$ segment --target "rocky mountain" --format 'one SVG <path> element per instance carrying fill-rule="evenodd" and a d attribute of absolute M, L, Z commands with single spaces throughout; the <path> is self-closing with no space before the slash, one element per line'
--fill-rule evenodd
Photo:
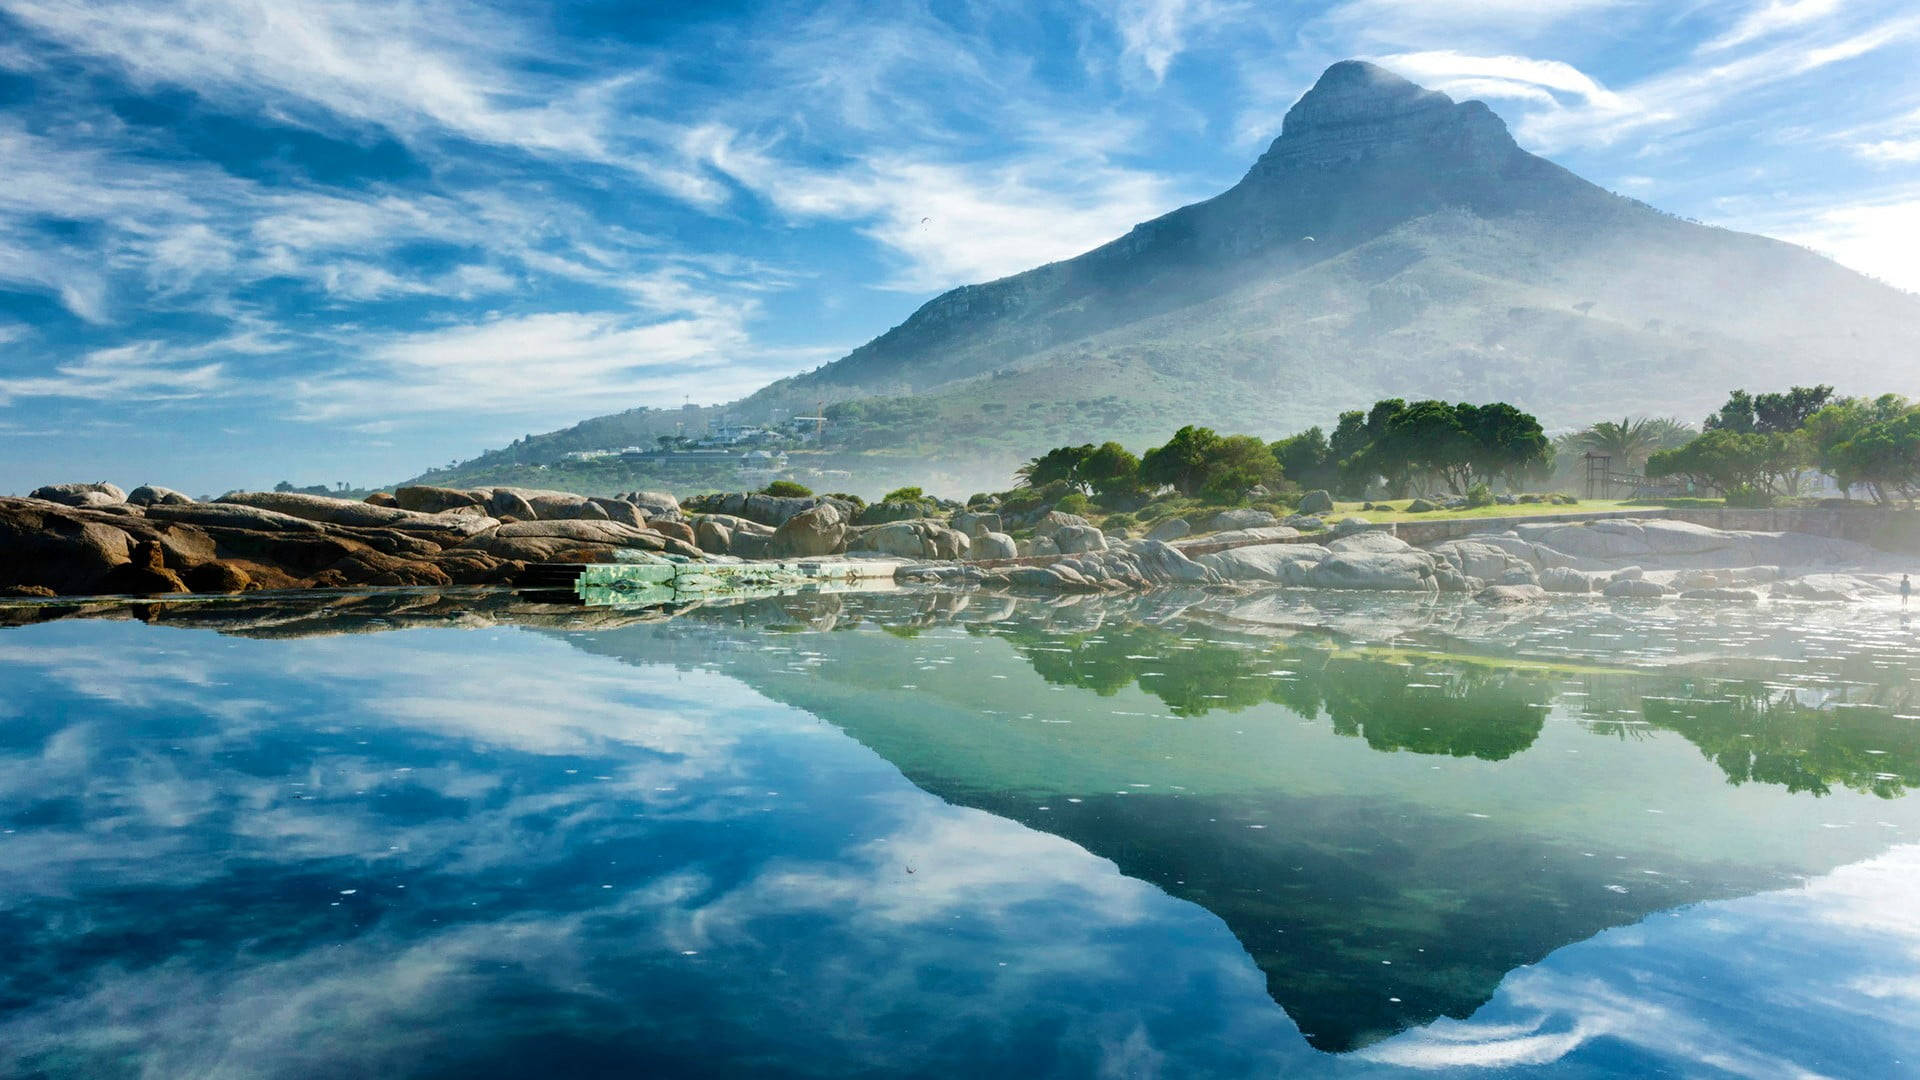
<path fill-rule="evenodd" d="M 1189 422 L 1277 437 L 1385 396 L 1514 401 L 1556 426 L 1629 413 L 1702 415 L 1736 385 L 1759 389 L 1825 380 L 1847 392 L 1920 391 L 1920 300 L 1790 244 L 1686 221 L 1609 192 L 1518 146 L 1499 117 L 1480 101 L 1455 102 L 1366 62 L 1335 63 L 1286 115 L 1280 135 L 1239 183 L 1215 198 L 1167 213 L 1082 256 L 937 296 L 892 330 L 819 370 L 777 382 L 735 406 L 740 416 L 856 399 L 880 399 L 843 414 L 837 435 L 851 446 L 917 447 L 935 455 L 1012 460 L 1063 442 L 1116 437 L 1139 446 Z"/>

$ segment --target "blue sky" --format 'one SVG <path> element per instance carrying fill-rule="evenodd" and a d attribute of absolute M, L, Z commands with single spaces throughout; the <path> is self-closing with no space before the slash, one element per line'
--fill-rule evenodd
<path fill-rule="evenodd" d="M 381 483 L 581 418 L 636 405 L 720 402 L 844 354 L 943 289 L 1071 255 L 1233 183 L 1277 132 L 1283 112 L 1329 62 L 1365 56 L 1455 96 L 1488 100 L 1526 145 L 1609 187 L 1686 216 L 1799 241 L 1909 290 L 1920 282 L 1920 12 L 1907 0 L 1475 0 L 950 2 L 477 5 L 425 0 L 191 0 L 0 0 L 0 491 L 73 478 L 165 483 L 199 493 L 291 481 Z"/>

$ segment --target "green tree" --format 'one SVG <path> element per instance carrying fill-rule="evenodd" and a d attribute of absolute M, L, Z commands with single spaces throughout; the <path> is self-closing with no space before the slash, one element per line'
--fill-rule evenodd
<path fill-rule="evenodd" d="M 1238 502 L 1253 485 L 1275 485 L 1281 480 L 1281 470 L 1266 442 L 1250 435 L 1222 436 L 1210 429 L 1190 425 L 1179 430 L 1166 444 L 1149 450 L 1140 460 L 1138 475 L 1144 484 L 1153 487 L 1170 486 L 1185 496 L 1204 495 L 1213 502 Z"/>
<path fill-rule="evenodd" d="M 1792 477 L 1808 463 L 1807 442 L 1803 435 L 1745 433 L 1719 428 L 1707 431 L 1682 448 L 1654 452 L 1647 461 L 1647 477 L 1681 477 L 1707 489 L 1731 496 L 1749 490 L 1775 496 L 1791 491 Z"/>
<path fill-rule="evenodd" d="M 1838 468 L 1856 483 L 1867 485 L 1877 503 L 1889 506 L 1898 496 L 1911 503 L 1920 492 L 1920 410 L 1912 410 L 1896 418 L 1870 423 L 1851 438 L 1834 449 L 1833 458 Z"/>
<path fill-rule="evenodd" d="M 1220 436 L 1210 428 L 1188 425 L 1180 429 L 1166 444 L 1149 450 L 1142 456 L 1139 472 L 1142 481 L 1155 487 L 1169 486 L 1184 495 L 1196 495 L 1206 481 L 1209 464 L 1219 452 Z"/>
<path fill-rule="evenodd" d="M 1340 413 L 1335 430 L 1328 440 L 1329 458 L 1336 478 L 1334 488 L 1337 493 L 1349 498 L 1364 498 L 1366 489 L 1374 477 L 1363 457 L 1370 440 L 1364 411 L 1354 410 Z"/>
<path fill-rule="evenodd" d="M 1389 426 L 1384 446 L 1386 460 L 1404 464 L 1410 475 L 1436 477 L 1455 494 L 1463 493 L 1472 481 L 1477 442 L 1462 422 L 1461 410 L 1443 401 L 1427 400 L 1414 403 L 1394 416 Z"/>
<path fill-rule="evenodd" d="M 1762 434 L 1791 434 L 1802 429 L 1810 418 L 1832 399 L 1834 389 L 1831 385 L 1821 384 L 1813 387 L 1794 386 L 1784 393 L 1763 393 L 1753 398 L 1754 430 Z"/>
<path fill-rule="evenodd" d="M 1078 488 L 1081 484 L 1078 474 L 1083 462 L 1094 453 L 1096 448 L 1090 443 L 1077 446 L 1064 446 L 1055 448 L 1031 460 L 1016 470 L 1017 486 L 1037 488 L 1056 482 L 1065 482 Z"/>
<path fill-rule="evenodd" d="M 811 489 L 797 482 L 786 480 L 776 480 L 769 483 L 762 489 L 762 493 L 770 496 L 791 497 L 804 497 L 813 495 Z"/>
<path fill-rule="evenodd" d="M 1474 441 L 1469 457 L 1473 472 L 1484 482 L 1501 477 L 1510 489 L 1518 488 L 1524 475 L 1544 473 L 1551 465 L 1553 449 L 1536 418 L 1507 403 L 1495 402 L 1479 406 L 1463 404 L 1455 406 L 1460 425 Z"/>
<path fill-rule="evenodd" d="M 1140 460 L 1117 441 L 1108 441 L 1095 448 L 1082 459 L 1076 471 L 1076 478 L 1088 486 L 1106 505 L 1133 498 L 1141 494 Z"/>
<path fill-rule="evenodd" d="M 1337 486 L 1339 478 L 1331 445 L 1320 427 L 1316 426 L 1273 443 L 1270 448 L 1285 477 L 1304 489 L 1331 488 Z"/>
<path fill-rule="evenodd" d="M 1834 478 L 1844 493 L 1863 480 L 1851 471 L 1856 461 L 1838 450 L 1870 425 L 1896 419 L 1912 410 L 1913 404 L 1897 394 L 1887 394 L 1875 399 L 1841 398 L 1825 406 L 1807 420 L 1804 429 L 1814 465 Z"/>
<path fill-rule="evenodd" d="M 1725 431 L 1737 434 L 1749 434 L 1755 431 L 1755 419 L 1752 396 L 1742 389 L 1736 389 L 1730 393 L 1728 400 L 1717 413 L 1709 416 L 1703 421 L 1702 428 L 1707 431 Z"/>

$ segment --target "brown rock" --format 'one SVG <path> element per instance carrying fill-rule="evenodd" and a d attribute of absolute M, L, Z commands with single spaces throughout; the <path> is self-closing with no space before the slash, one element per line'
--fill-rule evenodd
<path fill-rule="evenodd" d="M 102 593 L 139 595 L 185 593 L 191 591 L 176 572 L 166 567 L 164 550 L 156 541 L 141 541 L 133 547 L 130 560 L 113 568 L 101 580 L 95 590 Z"/>
<path fill-rule="evenodd" d="M 230 562 L 216 560 L 203 563 L 187 571 L 183 576 L 186 583 L 195 593 L 239 593 L 256 588 L 252 577 L 238 565 Z"/>
<path fill-rule="evenodd" d="M 349 585 L 404 587 L 411 586 L 441 586 L 453 584 L 450 576 L 434 562 L 393 556 L 373 551 L 359 551 L 344 558 L 328 569 L 341 574 Z"/>
<path fill-rule="evenodd" d="M 649 523 L 647 527 L 651 531 L 672 539 L 678 540 L 690 546 L 696 546 L 696 536 L 694 530 L 684 523 L 668 521 L 655 521 Z"/>
<path fill-rule="evenodd" d="M 457 489 L 427 485 L 407 485 L 396 489 L 394 496 L 397 506 L 404 509 L 429 513 L 438 513 L 466 506 L 485 506 L 488 500 L 488 493 L 480 491 Z"/>
<path fill-rule="evenodd" d="M 384 507 L 399 507 L 400 503 L 396 500 L 396 496 L 390 493 L 375 491 L 363 500 L 369 505 Z"/>
<path fill-rule="evenodd" d="M 812 557 L 828 555 L 846 550 L 848 527 L 839 509 L 830 503 L 820 503 L 791 517 L 777 528 L 772 541 L 772 551 L 779 556 Z"/>
<path fill-rule="evenodd" d="M 17 499 L 0 499 L 0 586 L 42 586 L 64 596 L 92 593 L 110 570 L 129 561 L 132 544 L 126 533 L 112 525 L 51 503 Z"/>
<path fill-rule="evenodd" d="M 732 533 L 726 526 L 710 518 L 701 518 L 695 528 L 695 544 L 704 551 L 719 554 L 729 554 L 732 544 Z"/>
<path fill-rule="evenodd" d="M 0 596 L 27 598 L 53 598 L 60 595 L 53 590 L 44 586 L 34 585 L 0 586 Z"/>
<path fill-rule="evenodd" d="M 648 517 L 642 509 L 631 503 L 621 500 L 593 497 L 588 500 L 605 512 L 609 520 L 635 527 L 643 527 L 647 525 Z"/>

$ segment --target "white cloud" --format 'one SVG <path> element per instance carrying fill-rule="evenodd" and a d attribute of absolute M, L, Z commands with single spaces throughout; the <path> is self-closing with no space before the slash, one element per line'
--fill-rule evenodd
<path fill-rule="evenodd" d="M 1776 237 L 1816 250 L 1847 266 L 1907 290 L 1920 294 L 1920 248 L 1912 240 L 1920 234 L 1920 193 L 1816 208 L 1798 219 L 1757 224 L 1759 228 Z"/>
<path fill-rule="evenodd" d="M 1725 33 L 1702 44 L 1697 50 L 1704 53 L 1725 50 L 1785 30 L 1823 19 L 1833 14 L 1841 7 L 1843 0 L 1768 0 L 1749 11 Z"/>
<path fill-rule="evenodd" d="M 761 150 L 737 144 L 730 132 L 708 127 L 696 145 L 710 163 L 795 220 L 826 219 L 858 222 L 861 231 L 906 259 L 907 266 L 888 286 L 909 291 L 933 291 L 1000 277 L 1080 253 L 1125 233 L 1131 226 L 1173 208 L 1180 201 L 1166 181 L 1155 174 L 1114 166 L 1097 157 L 1060 153 L 1063 145 L 982 163 L 946 162 L 879 153 L 839 170 L 813 169 L 784 162 Z"/>
<path fill-rule="evenodd" d="M 157 342 L 141 342 L 91 351 L 77 359 L 60 363 L 49 374 L 0 378 L 0 406 L 19 398 L 53 397 L 95 401 L 152 402 L 187 399 L 207 395 L 225 387 L 224 364 L 204 361 L 205 350 L 174 351 Z"/>

